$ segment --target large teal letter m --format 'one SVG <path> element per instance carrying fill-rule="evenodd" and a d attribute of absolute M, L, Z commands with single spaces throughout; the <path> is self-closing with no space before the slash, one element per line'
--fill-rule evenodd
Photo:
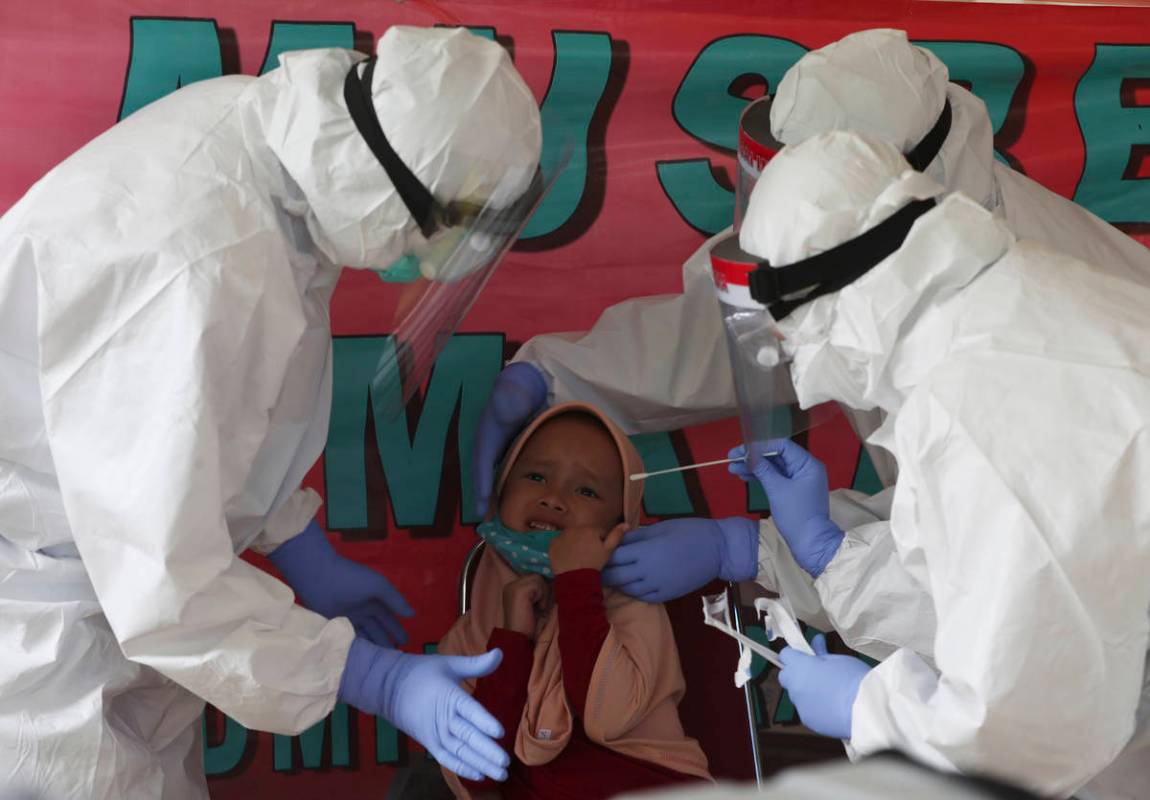
<path fill-rule="evenodd" d="M 128 73 L 117 119 L 121 120 L 145 105 L 181 87 L 196 81 L 222 76 L 222 58 L 217 24 L 214 19 L 184 19 L 133 17 L 131 21 L 131 43 Z"/>
<path fill-rule="evenodd" d="M 379 397 L 371 385 L 382 355 L 395 345 L 390 337 L 341 337 L 334 340 L 334 378 L 332 416 L 326 454 L 327 525 L 330 529 L 347 530 L 367 527 L 367 486 L 365 466 L 365 435 L 368 407 L 372 410 L 376 439 L 396 525 L 401 528 L 431 525 L 435 520 L 449 427 L 458 407 L 458 440 L 461 488 L 461 521 L 466 524 L 476 522 L 471 474 L 472 446 L 478 421 L 502 364 L 503 336 L 498 334 L 455 335 L 437 358 L 413 435 L 405 413 L 391 414 L 386 410 L 398 406 L 397 398 Z"/>

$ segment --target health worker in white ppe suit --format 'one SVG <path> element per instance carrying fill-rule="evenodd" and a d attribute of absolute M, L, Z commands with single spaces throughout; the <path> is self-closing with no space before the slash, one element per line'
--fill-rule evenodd
<path fill-rule="evenodd" d="M 396 352 L 381 368 L 373 391 L 404 396 L 500 258 L 539 195 L 540 122 L 536 101 L 500 46 L 462 30 L 392 27 L 380 39 L 375 57 L 330 48 L 284 54 L 279 68 L 259 78 L 230 76 L 192 84 L 142 109 L 88 144 L 38 182 L 0 223 L 0 785 L 54 798 L 207 797 L 199 729 L 205 700 L 248 728 L 295 735 L 326 717 L 338 699 L 395 723 L 460 775 L 503 778 L 508 758 L 494 742 L 502 728 L 458 684 L 497 667 L 498 651 L 466 660 L 405 654 L 389 646 L 404 639 L 396 616 L 411 612 L 383 576 L 338 555 L 312 520 L 320 502 L 299 484 L 324 447 L 331 406 L 331 338 L 327 307 L 342 266 L 377 269 L 381 332 L 395 332 Z M 248 547 L 269 554 L 291 588 L 239 558 Z"/>
<path fill-rule="evenodd" d="M 749 290 L 769 311 L 774 342 L 802 407 L 832 400 L 860 410 L 881 409 L 887 418 L 871 440 L 894 454 L 899 470 L 888 521 L 844 531 L 830 517 L 825 468 L 788 439 L 772 443 L 779 456 L 733 465 L 732 472 L 761 481 L 771 503 L 773 527 L 784 544 L 773 547 L 769 570 L 807 573 L 821 608 L 852 645 L 882 661 L 874 670 L 855 657 L 826 654 L 825 642 L 815 642 L 816 656 L 784 649 L 781 681 L 809 728 L 846 740 L 859 755 L 894 748 L 935 767 L 985 773 L 1051 796 L 1138 797 L 1150 786 L 1150 696 L 1146 683 L 1150 619 L 1150 376 L 1148 361 L 1150 289 L 1009 233 L 1008 227 L 981 205 L 913 170 L 891 144 L 838 131 L 784 149 L 768 164 L 753 191 L 738 238 L 750 259 Z M 810 595 L 774 580 L 770 585 L 812 607 Z"/>
<path fill-rule="evenodd" d="M 994 214 L 1017 236 L 1036 240 L 1081 259 L 1111 276 L 1150 286 L 1150 251 L 1119 230 L 994 159 L 992 127 L 984 103 L 964 88 L 948 82 L 948 68 L 928 50 L 911 45 L 903 31 L 863 30 L 805 55 L 784 76 L 770 105 L 770 128 L 775 140 L 791 145 L 822 132 L 841 129 L 856 131 L 890 142 L 948 191 L 961 191 Z M 625 301 L 606 310 L 591 332 L 537 336 L 526 343 L 497 381 L 481 427 L 476 450 L 476 494 L 482 500 L 490 491 L 493 466 L 504 446 L 524 422 L 548 402 L 587 401 L 606 409 L 630 433 L 670 430 L 735 415 L 736 397 L 710 266 L 709 250 L 730 231 L 724 231 L 704 244 L 683 266 L 683 293 Z M 758 552 L 764 581 L 771 557 L 772 535 L 744 519 L 704 520 L 686 518 L 665 521 L 629 534 L 604 572 L 605 582 L 633 595 L 660 602 L 686 594 L 717 577 L 733 580 L 755 577 L 754 554 Z M 889 491 L 870 498 L 854 491 L 832 493 L 832 514 L 844 527 L 889 518 Z M 897 471 L 892 456 L 881 448 L 867 445 L 884 486 L 892 485 Z M 846 409 L 862 439 L 880 425 L 882 412 Z M 752 184 L 754 176 L 740 173 L 739 184 Z"/>

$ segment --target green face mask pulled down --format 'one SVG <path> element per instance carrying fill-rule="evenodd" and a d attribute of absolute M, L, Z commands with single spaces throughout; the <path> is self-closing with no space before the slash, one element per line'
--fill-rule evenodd
<path fill-rule="evenodd" d="M 420 277 L 420 259 L 416 256 L 408 254 L 398 259 L 385 269 L 375 271 L 380 279 L 386 283 L 411 283 Z"/>
<path fill-rule="evenodd" d="M 493 520 L 482 523 L 477 528 L 477 532 L 489 546 L 493 547 L 517 574 L 538 574 L 549 579 L 554 578 L 550 562 L 549 547 L 556 537 L 560 535 L 561 531 L 538 531 L 522 532 L 509 529 L 498 517 Z"/>

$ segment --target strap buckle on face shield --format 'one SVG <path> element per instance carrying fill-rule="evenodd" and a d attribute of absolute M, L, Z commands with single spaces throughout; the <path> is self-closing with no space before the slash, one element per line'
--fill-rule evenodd
<path fill-rule="evenodd" d="M 797 307 L 815 297 L 816 289 L 809 291 L 812 286 L 816 286 L 824 280 L 823 272 L 816 270 L 814 274 L 802 269 L 808 262 L 804 261 L 786 268 L 776 268 L 771 266 L 770 262 L 764 260 L 748 275 L 748 285 L 752 298 L 766 307 L 768 311 L 776 321 L 781 320 Z M 797 265 L 801 269 L 791 269 Z"/>
<path fill-rule="evenodd" d="M 769 306 L 783 297 L 782 283 L 780 279 L 778 271 L 771 266 L 769 261 L 759 261 L 755 270 L 749 274 L 748 283 L 751 295 L 757 302 Z"/>

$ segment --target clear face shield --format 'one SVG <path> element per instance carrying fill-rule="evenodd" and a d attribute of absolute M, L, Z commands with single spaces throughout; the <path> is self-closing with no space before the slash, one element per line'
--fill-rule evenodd
<path fill-rule="evenodd" d="M 548 179 L 537 166 L 530 175 L 521 168 L 509 168 L 500 176 L 492 176 L 493 165 L 484 165 L 485 173 L 462 181 L 463 186 L 485 186 L 484 198 L 462 197 L 445 202 L 431 194 L 391 147 L 377 119 L 371 97 L 372 74 L 375 58 L 354 65 L 345 79 L 344 96 L 351 117 L 423 234 L 411 236 L 407 253 L 377 271 L 383 286 L 375 287 L 370 300 L 390 337 L 371 384 L 377 408 L 397 414 L 421 387 L 438 356 L 509 249 L 514 244 L 557 176 L 563 172 L 573 148 L 560 148 L 561 155 L 550 162 Z"/>
<path fill-rule="evenodd" d="M 836 403 L 826 403 L 805 410 L 799 407 L 791 378 L 789 359 L 777 322 L 766 307 L 751 296 L 750 275 L 759 267 L 760 261 L 739 249 L 737 233 L 716 242 L 711 251 L 713 279 L 723 321 L 737 399 L 742 436 L 752 467 L 768 450 L 767 441 L 776 438 L 788 438 L 828 421 L 840 412 Z"/>
<path fill-rule="evenodd" d="M 766 163 L 783 146 L 771 136 L 770 122 L 771 96 L 764 96 L 749 103 L 740 116 L 735 194 L 734 231 L 738 232 L 749 201 L 750 195 Z"/>
<path fill-rule="evenodd" d="M 531 217 L 549 187 L 538 171 L 526 192 L 506 207 L 460 203 L 451 224 L 441 228 L 412 246 L 409 252 L 385 269 L 376 271 L 384 285 L 381 289 L 376 311 L 391 336 L 377 367 L 372 386 L 378 404 L 388 411 L 397 412 L 417 393 L 433 367 L 435 360 Z"/>

